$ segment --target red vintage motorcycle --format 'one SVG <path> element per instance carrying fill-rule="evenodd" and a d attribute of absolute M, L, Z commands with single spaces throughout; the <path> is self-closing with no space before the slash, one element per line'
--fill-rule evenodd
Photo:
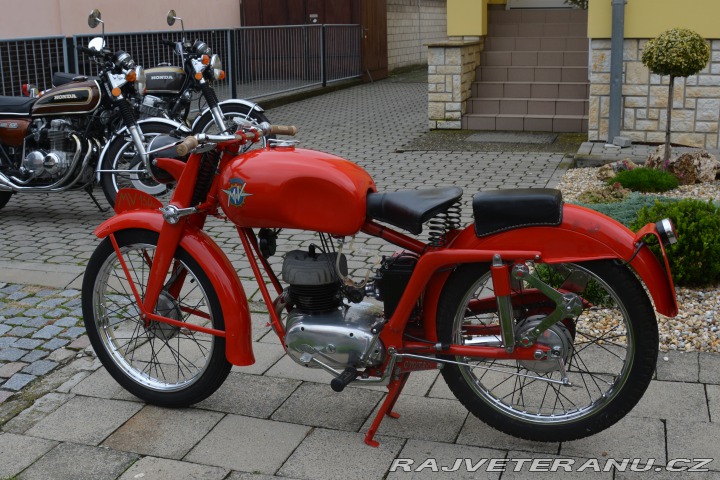
<path fill-rule="evenodd" d="M 117 214 L 94 231 L 103 240 L 89 260 L 83 283 L 83 314 L 92 346 L 111 375 L 132 394 L 156 406 L 181 407 L 203 400 L 221 386 L 232 366 L 253 364 L 249 304 L 233 265 L 203 229 L 208 215 L 232 220 L 269 312 L 269 321 L 287 354 L 298 364 L 328 371 L 335 392 L 351 384 L 387 385 L 388 393 L 364 440 L 375 447 L 374 434 L 385 415 L 397 418 L 393 407 L 411 372 L 438 368 L 454 395 L 477 417 L 501 431 L 526 439 L 557 442 L 581 438 L 604 430 L 627 414 L 640 399 L 652 378 L 658 351 L 657 321 L 642 279 L 658 312 L 671 317 L 677 314 L 675 291 L 663 246 L 677 239 L 669 219 L 647 225 L 636 234 L 595 211 L 562 203 L 560 191 L 549 189 L 502 190 L 475 194 L 472 204 L 475 224 L 462 228 L 459 219 L 460 187 L 378 193 L 371 177 L 357 165 L 336 156 L 297 148 L 289 142 L 275 141 L 265 148 L 238 154 L 242 145 L 263 135 L 295 133 L 293 128 L 264 125 L 223 136 L 202 134 L 182 140 L 158 136 L 150 147 L 154 164 L 177 180 L 177 187 L 168 206 L 139 190 L 121 190 L 115 208 Z M 389 241 L 403 250 L 371 267 L 363 282 L 349 278 L 344 239 L 360 232 Z M 318 231 L 318 242 L 285 255 L 280 279 L 268 264 L 281 228 Z M 426 223 L 431 235 L 427 243 L 394 229 L 420 234 Z M 659 241 L 664 267 L 643 240 Z M 177 159 L 192 150 L 186 162 Z"/>

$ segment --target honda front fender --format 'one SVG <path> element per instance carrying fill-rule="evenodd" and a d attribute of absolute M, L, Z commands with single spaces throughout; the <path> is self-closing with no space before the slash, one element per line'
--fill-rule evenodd
<path fill-rule="evenodd" d="M 265 110 L 257 104 L 243 99 L 231 99 L 220 102 L 218 105 L 221 109 L 222 106 L 235 105 L 241 105 L 249 108 L 250 111 L 254 110 L 259 112 L 263 112 Z M 198 124 L 202 117 L 209 113 L 210 109 L 207 107 L 196 117 L 191 127 L 192 131 L 196 131 L 196 125 Z"/>
<path fill-rule="evenodd" d="M 180 245 L 203 268 L 218 296 L 225 322 L 226 358 L 230 363 L 240 366 L 252 365 L 255 361 L 251 341 L 251 319 L 247 299 L 236 271 L 221 249 L 206 233 L 195 227 L 188 225 L 185 229 Z M 97 237 L 102 238 L 119 231 L 129 229 L 142 229 L 160 233 L 164 220 L 159 212 L 152 210 L 133 210 L 120 213 L 102 223 L 94 232 Z"/>

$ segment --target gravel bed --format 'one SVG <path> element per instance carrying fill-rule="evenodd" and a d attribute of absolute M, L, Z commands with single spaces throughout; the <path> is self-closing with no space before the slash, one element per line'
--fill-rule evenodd
<path fill-rule="evenodd" d="M 660 337 L 660 347 L 661 351 L 676 350 L 685 351 L 720 352 L 720 322 L 717 317 L 720 310 L 720 287 L 701 289 L 693 289 L 677 287 L 677 293 L 679 312 L 675 318 L 669 318 L 658 314 Z M 568 170 L 557 187 L 563 192 L 563 197 L 566 202 L 574 202 L 580 193 L 590 188 L 603 187 L 604 183 L 596 178 L 597 168 L 579 168 Z M 683 186 L 661 195 L 676 198 L 693 198 L 705 200 L 720 200 L 720 181 L 715 182 Z"/>

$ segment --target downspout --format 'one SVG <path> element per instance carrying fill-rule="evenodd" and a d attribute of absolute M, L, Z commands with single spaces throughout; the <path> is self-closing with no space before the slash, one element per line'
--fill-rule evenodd
<path fill-rule="evenodd" d="M 610 97 L 609 112 L 608 135 L 608 143 L 614 143 L 615 139 L 619 136 L 622 117 L 622 89 L 624 28 L 625 6 L 628 0 L 612 0 L 612 19 L 611 54 L 610 77 Z"/>

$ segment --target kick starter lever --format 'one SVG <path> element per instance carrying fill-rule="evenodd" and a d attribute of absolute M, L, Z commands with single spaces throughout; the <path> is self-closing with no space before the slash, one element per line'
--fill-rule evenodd
<path fill-rule="evenodd" d="M 352 367 L 347 367 L 340 375 L 336 377 L 331 380 L 331 388 L 336 392 L 342 392 L 347 385 L 357 378 L 358 374 L 358 370 Z"/>

